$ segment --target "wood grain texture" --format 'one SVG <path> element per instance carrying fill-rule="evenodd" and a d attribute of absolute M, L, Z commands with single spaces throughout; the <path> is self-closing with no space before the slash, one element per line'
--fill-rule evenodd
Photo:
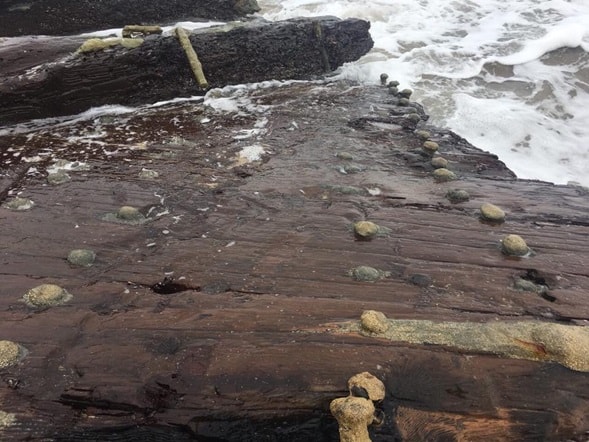
<path fill-rule="evenodd" d="M 183 50 L 175 36 L 159 36 L 151 35 L 137 48 L 127 49 L 119 45 L 106 50 L 83 53 L 75 52 L 85 39 L 81 37 L 36 37 L 9 39 L 0 45 L 0 54 L 4 54 L 0 70 L 0 125 L 33 119 L 75 114 L 98 106 L 115 104 L 133 106 L 195 95 L 203 95 L 205 91 L 199 88 Z M 345 63 L 356 60 L 369 51 L 373 44 L 369 31 L 370 23 L 359 19 L 340 20 L 333 17 L 321 17 L 310 19 L 295 19 L 278 22 L 269 22 L 261 20 L 193 31 L 189 40 L 197 53 L 210 87 L 217 87 L 269 80 L 302 79 L 315 78 L 326 73 L 324 55 L 328 56 L 329 72 Z M 315 36 L 314 29 L 318 26 L 323 30 L 320 36 Z"/>
<path fill-rule="evenodd" d="M 100 118 L 59 127 L 0 136 L 0 142 L 29 156 L 46 148 L 55 157 L 89 162 L 91 170 L 71 173 L 72 181 L 58 186 L 47 186 L 45 171 L 51 160 L 35 164 L 39 173 L 17 174 L 24 162 L 3 155 L 5 199 L 17 191 L 37 203 L 30 212 L 0 211 L 0 338 L 22 343 L 30 353 L 20 364 L 1 372 L 0 409 L 16 414 L 17 425 L 3 429 L 6 440 L 47 437 L 59 440 L 146 440 L 168 430 L 176 439 L 337 441 L 337 429 L 328 409 L 330 400 L 345 395 L 348 377 L 368 370 L 386 383 L 387 395 L 381 406 L 386 421 L 370 432 L 374 441 L 581 440 L 589 429 L 588 375 L 552 364 L 463 353 L 448 348 L 416 345 L 328 333 L 330 323 L 358 318 L 364 309 L 382 310 L 388 317 L 457 321 L 506 321 L 518 319 L 584 324 L 589 318 L 588 202 L 586 189 L 516 179 L 501 162 L 446 131 L 427 127 L 460 180 L 448 183 L 435 183 L 427 157 L 420 156 L 422 141 L 411 131 L 370 124 L 400 110 L 385 88 L 337 82 L 323 85 L 305 83 L 250 91 L 248 97 L 265 111 L 226 115 L 198 104 L 172 105 L 152 112 Z M 67 305 L 34 313 L 18 300 L 27 290 L 42 283 L 59 283 L 75 296 Z M 509 259 L 500 253 L 499 240 L 508 232 L 522 235 L 536 254 L 528 258 Z M 123 205 L 137 206 L 151 221 L 137 226 L 104 222 L 101 216 Z M 514 279 L 528 275 L 531 268 L 546 281 L 553 303 L 536 293 L 515 290 Z M 356 241 L 350 225 L 366 218 L 390 230 L 371 241 Z M 508 213 L 506 223 L 494 226 L 480 222 L 477 210 L 484 201 L 496 204 Z M 353 281 L 347 272 L 360 264 L 391 272 L 389 277 L 373 283 Z M 64 259 L 71 248 L 95 249 L 98 259 L 91 268 L 74 268 Z M 257 142 L 265 147 L 264 160 L 235 166 L 240 150 Z M 468 190 L 471 201 L 452 205 L 444 196 L 452 187 Z M 265 118 L 264 131 L 248 139 L 234 138 Z M 146 181 L 137 175 L 144 167 L 158 171 L 160 177 Z M 341 166 L 351 163 L 359 167 L 357 173 L 341 173 Z M 359 116 L 369 122 L 363 129 L 349 126 Z M 346 162 L 336 156 L 345 150 L 355 158 Z M 7 387 L 10 379 L 19 380 L 16 390 Z"/>

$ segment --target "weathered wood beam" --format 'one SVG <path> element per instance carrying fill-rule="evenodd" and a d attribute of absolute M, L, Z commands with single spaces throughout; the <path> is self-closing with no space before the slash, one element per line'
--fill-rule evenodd
<path fill-rule="evenodd" d="M 137 105 L 201 93 L 182 48 L 175 37 L 150 35 L 137 48 L 127 48 L 122 45 L 113 46 L 107 49 L 81 53 L 71 51 L 84 42 L 75 38 L 7 40 L 5 50 L 0 44 L 0 54 L 7 62 L 0 70 L 0 124 L 7 124 L 36 118 L 73 114 L 104 104 Z M 190 43 L 197 48 L 202 68 L 211 88 L 274 79 L 308 79 L 324 74 L 327 66 L 333 70 L 347 62 L 356 60 L 369 51 L 373 44 L 369 31 L 370 24 L 364 20 L 325 17 L 310 19 L 297 19 L 278 22 L 261 21 L 236 24 L 193 32 L 190 36 Z"/>
<path fill-rule="evenodd" d="M 20 362 L 0 370 L 0 439 L 73 441 L 216 440 L 241 442 L 262 440 L 335 441 L 338 426 L 328 407 L 333 399 L 348 395 L 347 379 L 366 369 L 383 381 L 387 396 L 377 407 L 385 416 L 382 426 L 368 428 L 373 442 L 458 440 L 503 441 L 585 440 L 589 427 L 588 375 L 550 361 L 554 348 L 561 348 L 560 356 L 584 350 L 558 334 L 536 333 L 512 341 L 533 360 L 507 358 L 509 352 L 457 345 L 462 340 L 494 336 L 485 327 L 498 330 L 524 323 L 527 328 L 585 328 L 589 318 L 589 204 L 585 188 L 516 179 L 503 163 L 450 132 L 425 125 L 424 117 L 416 119 L 417 133 L 402 124 L 420 109 L 379 86 L 368 87 L 346 82 L 314 84 L 304 82 L 249 91 L 248 99 L 272 107 L 264 116 L 266 131 L 245 140 L 237 137 L 260 123 L 257 112 L 226 113 L 190 102 L 121 116 L 108 116 L 22 133 L 0 134 L 0 196 L 31 198 L 36 204 L 28 212 L 0 208 L 1 230 L 0 339 L 16 342 L 30 351 Z M 398 326 L 410 319 L 416 326 L 411 340 L 364 333 L 335 333 L 337 323 L 359 321 L 364 310 L 381 311 Z M 19 298 L 39 283 L 59 284 L 74 296 L 67 303 L 46 309 L 32 309 Z M 48 165 L 58 158 L 89 163 L 90 170 L 70 170 L 71 182 L 47 186 Z M 434 179 L 431 153 L 423 149 L 424 139 L 435 141 L 458 180 L 440 183 Z M 520 258 L 502 254 L 499 241 L 513 231 L 525 238 L 535 254 Z M 150 218 L 146 224 L 112 223 L 102 216 L 130 204 Z M 70 250 L 85 247 L 97 252 L 92 267 L 74 267 L 65 260 Z M 490 224 L 479 217 L 484 202 L 495 203 L 507 213 L 503 224 Z M 258 143 L 267 150 L 262 161 L 234 167 L 241 151 Z M 351 225 L 362 219 L 383 227 L 371 240 L 358 240 Z M 383 278 L 372 282 L 354 279 L 348 270 L 367 265 L 382 271 Z M 424 339 L 433 323 L 449 325 L 455 331 Z M 447 193 L 459 188 L 468 195 L 462 202 L 450 203 Z M 34 164 L 26 161 L 41 152 L 44 159 Z M 481 328 L 458 333 L 460 324 Z M 144 177 L 145 167 L 158 174 Z"/>

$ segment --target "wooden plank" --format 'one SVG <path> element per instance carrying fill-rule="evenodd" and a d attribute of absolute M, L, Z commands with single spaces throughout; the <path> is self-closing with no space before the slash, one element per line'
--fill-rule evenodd
<path fill-rule="evenodd" d="M 292 440 L 332 440 L 338 433 L 328 402 L 346 394 L 346 380 L 357 372 L 370 371 L 385 382 L 384 425 L 370 430 L 373 440 L 571 440 L 589 431 L 589 387 L 586 374 L 549 363 L 504 358 L 489 354 L 333 333 L 334 322 L 357 320 L 364 309 L 380 310 L 391 318 L 484 322 L 532 320 L 584 326 L 589 318 L 589 249 L 586 242 L 587 199 L 583 189 L 515 179 L 502 163 L 444 132 L 428 127 L 461 177 L 457 182 L 436 183 L 425 156 L 419 168 L 406 154 L 419 155 L 421 142 L 413 132 L 368 125 L 362 130 L 347 125 L 356 118 L 373 118 L 378 107 L 386 118 L 396 105 L 386 89 L 339 82 L 323 85 L 300 83 L 250 92 L 250 98 L 273 106 L 262 115 L 253 112 L 241 117 L 192 104 L 168 106 L 156 112 L 123 116 L 118 123 L 103 118 L 20 134 L 2 133 L 0 142 L 30 157 L 49 140 L 48 157 L 87 161 L 91 169 L 70 173 L 70 182 L 55 186 L 46 185 L 46 170 L 53 162 L 19 163 L 23 169 L 34 163 L 37 170 L 5 184 L 36 202 L 32 210 L 19 213 L 0 208 L 1 234 L 0 338 L 21 343 L 30 352 L 19 364 L 3 370 L 2 379 L 17 387 L 0 389 L 1 410 L 15 414 L 16 423 L 2 431 L 7 439 L 48 437 L 63 440 L 116 440 L 124 435 L 134 441 L 170 432 L 177 441 L 209 436 L 231 441 L 283 437 Z M 75 295 L 66 305 L 35 312 L 18 300 L 27 290 L 41 283 L 58 283 Z M 514 232 L 523 235 L 536 254 L 527 258 L 506 258 L 498 248 L 501 237 Z M 137 206 L 150 219 L 142 225 L 106 222 L 102 216 L 124 205 Z M 357 241 L 351 229 L 353 221 L 369 219 L 390 230 L 371 241 Z M 508 212 L 505 224 L 491 226 L 480 221 L 477 208 L 488 200 Z M 72 267 L 65 259 L 70 249 L 89 247 L 97 252 L 96 264 L 88 268 Z M 373 283 L 354 281 L 347 272 L 357 265 L 371 265 L 391 274 Z M 538 293 L 515 290 L 514 281 L 521 277 L 544 282 L 553 301 Z M 263 160 L 236 166 L 240 150 L 257 143 L 265 147 Z M 455 187 L 470 191 L 471 201 L 451 205 L 444 194 Z M 252 128 L 261 117 L 268 119 L 263 132 L 248 139 L 233 138 Z M 152 180 L 138 177 L 144 167 L 160 173 Z M 342 174 L 340 168 L 348 163 L 361 168 L 355 173 Z M 336 154 L 346 151 L 355 159 L 342 161 Z M 125 127 L 124 142 L 116 126 Z"/>

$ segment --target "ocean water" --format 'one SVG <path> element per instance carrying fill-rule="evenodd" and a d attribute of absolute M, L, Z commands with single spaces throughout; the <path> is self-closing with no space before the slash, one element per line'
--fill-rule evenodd
<path fill-rule="evenodd" d="M 521 178 L 536 179 L 562 184 L 572 182 L 589 187 L 589 0 L 373 0 L 369 2 L 356 0 L 258 0 L 263 18 L 277 20 L 301 16 L 333 15 L 342 18 L 355 17 L 369 20 L 375 45 L 373 50 L 359 61 L 344 66 L 338 75 L 364 82 L 377 83 L 381 73 L 388 73 L 389 77 L 414 90 L 413 98 L 424 104 L 434 124 L 452 129 L 475 145 L 496 154 Z"/>

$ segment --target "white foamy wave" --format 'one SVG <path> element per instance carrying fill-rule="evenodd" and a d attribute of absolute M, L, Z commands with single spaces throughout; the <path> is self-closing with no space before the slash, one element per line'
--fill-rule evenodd
<path fill-rule="evenodd" d="M 79 114 L 57 117 L 31 120 L 27 122 L 5 127 L 0 127 L 0 136 L 11 135 L 22 133 L 26 133 L 44 128 L 57 128 L 63 126 L 72 125 L 81 121 L 91 120 L 104 115 L 120 115 L 132 113 L 138 109 L 119 105 L 105 105 L 92 108 Z"/>
<path fill-rule="evenodd" d="M 582 47 L 585 51 L 589 51 L 589 43 L 584 42 L 585 35 L 589 35 L 589 25 L 583 26 L 577 23 L 568 24 L 564 23 L 549 31 L 547 35 L 536 40 L 532 40 L 525 45 L 524 49 L 511 55 L 497 58 L 496 61 L 505 64 L 511 65 L 528 63 L 539 58 L 549 52 L 562 48 L 571 48 Z M 589 15 L 586 19 L 589 24 Z"/>
<path fill-rule="evenodd" d="M 465 94 L 456 94 L 455 99 L 457 105 L 455 113 L 447 123 L 459 133 L 469 133 L 469 138 L 472 143 L 481 148 L 496 153 L 518 176 L 560 182 L 576 181 L 585 173 L 589 158 L 588 152 L 579 147 L 574 139 L 566 139 L 561 136 L 562 130 L 566 130 L 567 121 L 555 122 L 545 116 L 539 116 L 529 110 L 526 104 L 518 100 L 507 98 L 496 98 L 492 99 L 478 98 Z"/>
<path fill-rule="evenodd" d="M 357 0 L 259 0 L 264 18 L 278 20 L 301 16 L 335 15 L 341 18 L 356 17 L 371 21 L 371 34 L 375 43 L 373 50 L 359 61 L 345 66 L 340 71 L 342 77 L 374 83 L 382 72 L 401 82 L 401 86 L 414 88 L 416 100 L 424 102 L 434 124 L 446 125 L 475 144 L 496 154 L 521 177 L 539 179 L 560 183 L 572 180 L 589 186 L 589 128 L 583 121 L 588 121 L 589 95 L 589 0 L 515 0 L 507 2 L 502 0 L 376 0 L 368 3 Z"/>

